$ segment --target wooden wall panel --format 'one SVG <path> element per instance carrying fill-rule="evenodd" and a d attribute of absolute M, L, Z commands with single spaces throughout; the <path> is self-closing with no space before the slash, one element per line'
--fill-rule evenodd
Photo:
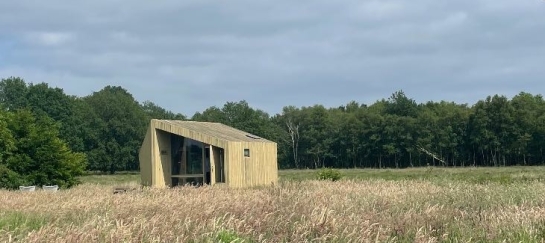
<path fill-rule="evenodd" d="M 231 142 L 228 149 L 229 153 L 228 160 L 229 158 L 229 186 L 236 187 L 249 187 L 266 185 L 277 184 L 278 180 L 277 161 L 277 148 L 276 144 L 272 143 Z M 244 149 L 250 149 L 250 157 L 244 157 Z"/>
<path fill-rule="evenodd" d="M 245 186 L 258 186 L 276 184 L 278 175 L 277 174 L 277 153 L 276 144 L 268 143 L 246 143 L 246 148 L 250 148 L 250 157 L 244 157 L 244 161 L 246 169 L 246 175 Z"/>
<path fill-rule="evenodd" d="M 226 172 L 228 175 L 228 185 L 231 187 L 243 187 L 243 181 L 245 172 L 241 162 L 241 155 L 240 151 L 242 147 L 241 142 L 230 142 L 226 151 L 225 161 L 228 166 Z"/>
<path fill-rule="evenodd" d="M 212 185 L 216 184 L 216 178 L 215 174 L 216 170 L 216 163 L 217 165 L 216 159 L 214 146 L 210 145 L 208 149 L 209 149 L 209 153 L 210 171 L 210 182 L 209 180 L 210 185 Z M 203 171 L 206 175 L 206 171 L 204 170 Z"/>
<path fill-rule="evenodd" d="M 224 162 L 226 160 L 222 159 L 221 160 L 220 148 L 213 146 L 212 145 L 213 150 L 214 166 L 214 170 L 211 174 L 212 177 L 216 178 L 214 182 L 215 183 L 220 183 L 222 178 L 222 170 L 225 170 L 225 165 L 224 163 L 222 167 L 221 163 L 222 161 Z M 223 182 L 225 182 L 225 173 L 223 173 Z"/>
<path fill-rule="evenodd" d="M 157 140 L 157 144 L 155 149 L 156 153 L 155 159 L 157 163 L 153 163 L 156 171 L 156 174 L 154 180 L 156 187 L 164 187 L 171 186 L 171 165 L 172 161 L 171 154 L 171 140 L 170 133 L 159 130 L 155 130 Z"/>
<path fill-rule="evenodd" d="M 152 186 L 152 163 L 153 157 L 152 150 L 153 152 L 152 141 L 152 129 L 150 125 L 147 131 L 143 142 L 141 147 L 139 151 L 139 159 L 141 178 L 141 184 L 145 186 Z"/>

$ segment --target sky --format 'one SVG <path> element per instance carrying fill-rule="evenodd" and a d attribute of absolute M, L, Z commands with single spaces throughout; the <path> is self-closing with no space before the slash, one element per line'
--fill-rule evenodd
<path fill-rule="evenodd" d="M 212 106 L 222 107 L 226 102 L 245 100 L 253 107 L 276 115 L 286 105 L 305 106 L 321 104 L 327 107 L 337 107 L 352 101 L 371 104 L 400 90 L 418 102 L 445 100 L 471 104 L 490 95 L 498 94 L 510 97 L 520 92 L 543 94 L 545 87 L 545 0 L 464 0 L 448 1 L 426 0 L 352 0 L 330 1 L 321 0 L 273 1 L 239 0 L 221 1 L 199 0 L 171 0 L 155 1 L 133 0 L 103 0 L 70 2 L 55 0 L 41 1 L 0 1 L 0 78 L 19 77 L 31 83 L 45 82 L 72 95 L 86 96 L 108 85 L 123 86 L 140 102 L 149 100 L 169 110 L 190 116 Z"/>

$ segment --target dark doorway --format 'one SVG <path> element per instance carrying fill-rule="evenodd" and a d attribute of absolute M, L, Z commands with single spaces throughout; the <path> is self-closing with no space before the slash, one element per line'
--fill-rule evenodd
<path fill-rule="evenodd" d="M 224 155 L 224 149 L 216 147 L 213 147 L 214 161 L 214 167 L 215 169 L 214 174 L 216 183 L 225 183 L 225 176 Z"/>

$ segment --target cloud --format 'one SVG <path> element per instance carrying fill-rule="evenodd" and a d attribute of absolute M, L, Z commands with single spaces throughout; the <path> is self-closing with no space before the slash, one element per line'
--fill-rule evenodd
<path fill-rule="evenodd" d="M 69 41 L 73 41 L 75 39 L 75 35 L 71 33 L 49 32 L 37 32 L 39 33 L 29 32 L 31 33 L 26 33 L 26 39 L 29 43 L 37 45 L 52 46 L 66 45 Z"/>
<path fill-rule="evenodd" d="M 422 0 L 408 1 L 393 0 L 339 1 L 313 0 L 264 2 L 260 1 L 236 0 L 227 2 L 204 0 L 175 1 L 169 0 L 153 3 L 147 1 L 101 0 L 68 5 L 59 0 L 44 1 L 5 1 L 0 4 L 0 71 L 1 77 L 20 76 L 31 82 L 46 82 L 63 88 L 71 94 L 86 95 L 107 85 L 122 85 L 140 100 L 151 100 L 168 109 L 189 115 L 213 105 L 221 106 L 228 101 L 248 100 L 252 105 L 272 113 L 278 112 L 286 105 L 314 105 L 339 106 L 351 100 L 371 103 L 400 89 L 419 101 L 442 100 L 470 103 L 496 93 L 512 95 L 522 91 L 539 91 L 545 88 L 542 78 L 545 74 L 541 66 L 545 56 L 545 21 L 542 17 L 545 7 L 542 1 L 475 0 L 445 1 Z"/>

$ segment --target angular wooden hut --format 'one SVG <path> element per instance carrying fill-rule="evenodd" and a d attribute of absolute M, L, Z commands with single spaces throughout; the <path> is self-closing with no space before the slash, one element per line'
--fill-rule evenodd
<path fill-rule="evenodd" d="M 142 185 L 162 188 L 190 184 L 222 184 L 232 187 L 246 187 L 276 184 L 278 180 L 277 151 L 277 144 L 273 142 L 234 128 L 220 123 L 171 120 L 155 120 L 151 122 L 139 153 L 141 179 Z"/>

